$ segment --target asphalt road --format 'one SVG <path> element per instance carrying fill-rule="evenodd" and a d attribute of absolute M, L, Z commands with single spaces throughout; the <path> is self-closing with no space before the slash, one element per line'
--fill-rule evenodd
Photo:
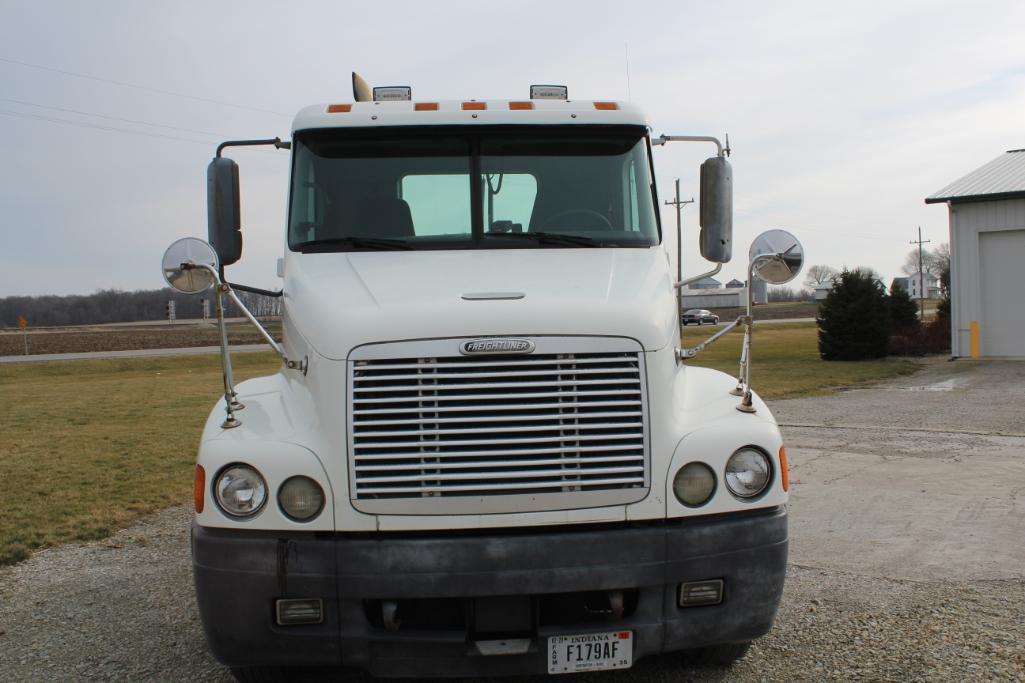
<path fill-rule="evenodd" d="M 1025 681 L 1025 433 L 1020 400 L 1025 391 L 1025 364 L 1010 362 L 933 362 L 922 373 L 877 387 L 845 392 L 829 397 L 775 402 L 772 406 L 784 429 L 791 466 L 791 554 L 786 589 L 775 628 L 730 669 L 686 668 L 673 656 L 646 659 L 629 671 L 594 675 L 582 680 L 615 683 L 642 681 L 1000 680 Z M 207 654 L 192 594 L 188 546 L 188 509 L 176 508 L 153 515 L 106 541 L 43 551 L 15 567 L 0 570 L 0 680 L 230 680 L 229 674 Z"/>

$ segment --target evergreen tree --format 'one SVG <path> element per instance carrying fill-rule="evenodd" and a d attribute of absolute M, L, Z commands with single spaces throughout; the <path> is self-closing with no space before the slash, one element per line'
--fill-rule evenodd
<path fill-rule="evenodd" d="M 817 321 L 819 329 L 819 351 L 823 360 L 856 360 L 885 357 L 887 353 L 891 328 L 887 298 L 882 284 L 869 272 L 857 269 L 852 271 L 844 270 L 836 278 L 832 289 L 820 307 Z"/>
<path fill-rule="evenodd" d="M 919 311 L 919 304 L 912 300 L 907 291 L 903 287 L 897 286 L 892 288 L 889 298 L 889 309 L 891 325 L 895 331 L 910 331 L 918 328 L 920 324 Z"/>

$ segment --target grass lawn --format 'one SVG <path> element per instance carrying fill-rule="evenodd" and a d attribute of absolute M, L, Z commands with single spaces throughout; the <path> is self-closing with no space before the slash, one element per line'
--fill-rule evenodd
<path fill-rule="evenodd" d="M 221 391 L 219 358 L 212 355 L 203 357 L 73 362 L 0 366 L 0 479 L 4 489 L 0 501 L 0 565 L 18 562 L 36 549 L 66 542 L 103 538 L 145 513 L 191 500 L 194 461 L 202 424 Z M 828 393 L 829 389 L 867 383 L 913 372 L 917 366 L 911 361 L 889 360 L 855 363 L 823 362 L 817 357 L 815 324 L 756 325 L 752 379 L 755 389 L 767 399 Z M 689 363 L 736 373 L 742 333 L 732 332 Z M 273 373 L 280 361 L 271 353 L 251 353 L 234 356 L 237 379 Z M 683 335 L 689 347 L 710 335 L 713 328 L 690 328 Z"/>
<path fill-rule="evenodd" d="M 886 359 L 854 362 L 824 361 L 819 358 L 817 344 L 817 329 L 814 322 L 783 324 L 756 324 L 753 331 L 751 384 L 755 391 L 765 399 L 775 399 L 828 394 L 836 389 L 875 382 L 915 372 L 919 365 L 914 361 L 903 359 Z M 743 334 L 742 329 L 737 329 L 710 346 L 686 364 L 718 369 L 735 376 L 738 370 Z M 688 347 L 695 346 L 715 332 L 713 328 L 686 327 L 683 334 L 683 344 Z"/>
<path fill-rule="evenodd" d="M 70 541 L 102 538 L 143 514 L 191 499 L 192 475 L 201 428 L 222 387 L 219 356 L 96 361 L 0 366 L 0 479 L 4 491 L 0 498 L 0 565 L 21 561 L 34 549 Z M 233 357 L 237 380 L 274 372 L 281 363 L 274 354 L 250 353 Z"/>

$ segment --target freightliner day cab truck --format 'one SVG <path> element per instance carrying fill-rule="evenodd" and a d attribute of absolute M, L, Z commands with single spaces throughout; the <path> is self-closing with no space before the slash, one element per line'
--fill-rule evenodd
<path fill-rule="evenodd" d="M 715 144 L 718 152 L 701 166 L 701 253 L 719 267 L 731 258 L 732 194 L 728 149 L 707 136 L 652 136 L 643 112 L 629 103 L 567 99 L 565 87 L 535 86 L 524 100 L 413 101 L 408 88 L 370 88 L 354 75 L 355 102 L 310 106 L 297 114 L 290 139 L 224 142 L 208 168 L 209 242 L 185 237 L 166 251 L 162 271 L 172 287 L 195 294 L 213 288 L 222 332 L 224 391 L 202 434 L 196 470 L 192 546 L 196 592 L 209 648 L 242 681 L 299 677 L 295 666 L 353 666 L 383 677 L 570 673 L 629 667 L 644 656 L 679 650 L 692 660 L 727 664 L 770 629 L 782 591 L 787 553 L 787 466 L 781 436 L 770 411 L 750 388 L 751 310 L 693 349 L 680 344 L 679 264 L 663 243 L 651 149 L 679 140 Z M 223 268 L 241 257 L 238 166 L 222 152 L 243 143 L 291 149 L 291 187 L 283 258 L 280 262 L 283 342 L 263 334 L 283 361 L 279 373 L 234 385 L 223 322 L 224 305 L 244 286 L 229 284 Z M 777 283 L 793 278 L 801 266 L 801 245 L 778 229 L 755 240 L 748 275 Z M 734 328 L 747 330 L 737 377 L 687 364 L 704 346 Z"/>

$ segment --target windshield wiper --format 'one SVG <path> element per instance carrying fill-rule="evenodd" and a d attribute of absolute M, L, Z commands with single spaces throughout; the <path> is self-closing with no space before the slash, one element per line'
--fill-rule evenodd
<path fill-rule="evenodd" d="M 597 247 L 603 244 L 590 237 L 579 235 L 543 232 L 505 233 L 490 233 L 485 233 L 485 237 L 511 238 L 518 239 L 529 239 L 542 244 L 556 244 L 591 247 Z"/>
<path fill-rule="evenodd" d="M 410 250 L 414 248 L 406 241 L 399 239 L 367 237 L 348 236 L 313 240 L 304 243 L 299 246 L 300 253 L 319 253 L 337 251 L 336 247 L 343 246 L 349 246 L 359 249 L 396 250 Z"/>

